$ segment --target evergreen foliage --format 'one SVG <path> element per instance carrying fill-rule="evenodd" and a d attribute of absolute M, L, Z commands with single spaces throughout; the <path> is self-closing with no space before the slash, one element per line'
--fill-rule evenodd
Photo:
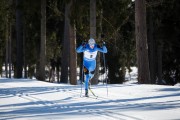
<path fill-rule="evenodd" d="M 97 33 L 97 43 L 101 45 L 101 40 L 105 41 L 109 52 L 106 55 L 106 61 L 108 73 L 108 79 L 109 83 L 123 83 L 125 80 L 126 67 L 130 73 L 131 69 L 130 66 L 136 66 L 136 49 L 135 42 L 136 44 L 135 35 L 135 12 L 134 3 L 130 0 L 97 0 L 96 5 L 97 9 L 96 13 Z M 151 80 L 153 84 L 157 83 L 158 75 L 158 49 L 162 46 L 162 84 L 173 85 L 180 81 L 180 54 L 178 53 L 180 44 L 180 18 L 179 14 L 180 8 L 180 0 L 146 0 L 147 13 L 151 8 L 152 12 L 152 19 L 153 27 L 147 22 L 147 31 L 152 27 L 152 38 L 155 42 L 155 48 L 154 63 L 149 63 L 154 65 L 153 69 L 155 73 Z M 28 77 L 32 78 L 35 74 L 38 63 L 38 59 L 40 51 L 40 43 L 41 35 L 40 31 L 41 17 L 41 5 L 40 1 L 32 0 L 27 0 L 22 3 L 21 7 L 23 14 L 23 48 L 22 50 L 24 54 L 23 59 L 23 67 L 27 66 L 28 70 Z M 55 58 L 56 64 L 56 69 L 60 70 L 62 63 L 60 63 L 62 54 L 64 34 L 65 12 L 65 3 L 69 2 L 69 0 L 47 0 L 46 14 L 47 20 L 46 27 L 47 25 L 46 57 L 46 70 L 49 71 L 50 67 L 50 60 Z M 6 41 L 7 37 L 10 38 L 10 26 L 12 26 L 11 36 L 12 42 L 12 61 L 13 69 L 16 69 L 16 44 L 16 29 L 15 31 L 16 19 L 15 15 L 16 9 L 16 1 L 12 0 L 1 0 L 0 5 L 0 74 L 2 74 L 2 68 L 6 60 Z M 71 25 L 75 23 L 76 29 L 76 41 L 78 46 L 84 41 L 89 39 L 90 29 L 90 5 L 89 1 L 83 0 L 73 0 L 73 3 L 71 7 L 71 16 L 69 16 Z M 80 56 L 79 54 L 77 62 L 79 67 L 81 66 Z M 5 32 L 9 31 L 8 37 Z M 150 16 L 146 15 L 148 20 Z M 151 47 L 150 41 L 148 46 Z"/>
<path fill-rule="evenodd" d="M 171 1 L 167 0 L 161 1 L 157 1 L 150 0 L 147 4 L 147 8 L 151 8 L 153 12 L 153 22 L 154 30 L 153 35 L 156 42 L 157 47 L 155 48 L 157 53 L 158 46 L 162 46 L 162 78 L 163 80 L 161 84 L 165 84 L 172 85 L 176 84 L 180 79 L 180 61 L 179 56 L 180 56 L 178 52 L 180 47 L 179 48 L 180 42 L 179 43 L 180 31 L 180 17 L 178 12 L 180 9 L 180 1 L 176 0 Z M 157 56 L 157 55 L 158 54 L 154 55 Z"/>

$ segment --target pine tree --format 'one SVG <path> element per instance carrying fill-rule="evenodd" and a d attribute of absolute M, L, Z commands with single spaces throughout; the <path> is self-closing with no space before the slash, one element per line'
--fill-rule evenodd
<path fill-rule="evenodd" d="M 96 40 L 96 42 L 97 42 L 96 38 L 97 40 L 96 33 L 96 0 L 90 0 L 90 38 L 92 38 Z M 97 59 L 96 67 L 95 72 L 95 74 L 92 80 L 91 79 L 91 84 L 97 84 L 98 83 L 99 71 L 99 63 L 100 65 L 99 61 L 100 63 L 99 58 L 99 54 L 98 54 L 96 59 Z"/>
<path fill-rule="evenodd" d="M 135 15 L 136 35 L 136 43 L 137 55 L 138 71 L 138 82 L 141 83 L 145 84 L 149 84 L 151 83 L 150 80 L 149 62 L 148 55 L 148 49 L 147 36 L 146 19 L 146 4 L 145 0 L 136 0 L 135 3 Z"/>
<path fill-rule="evenodd" d="M 16 76 L 18 78 L 22 78 L 23 76 L 22 77 L 23 63 L 23 30 L 22 32 L 23 28 L 22 8 L 23 7 L 22 5 L 23 1 L 21 0 L 16 0 L 16 28 L 17 44 L 17 49 L 16 64 L 17 62 L 16 69 L 17 69 Z"/>
<path fill-rule="evenodd" d="M 62 62 L 61 71 L 61 82 L 64 83 L 68 83 L 68 78 L 69 70 L 68 72 L 69 62 L 69 45 L 70 45 L 69 41 L 70 43 L 69 38 L 69 29 L 68 25 L 70 24 L 69 13 L 70 15 L 70 5 L 71 5 L 70 3 L 66 3 L 65 6 L 65 20 L 64 35 L 63 44 L 62 51 L 62 55 L 61 64 Z"/>

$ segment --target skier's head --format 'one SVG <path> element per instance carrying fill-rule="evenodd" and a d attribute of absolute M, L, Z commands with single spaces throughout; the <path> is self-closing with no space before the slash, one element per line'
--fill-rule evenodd
<path fill-rule="evenodd" d="M 89 46 L 93 49 L 95 44 L 95 40 L 92 38 L 90 38 L 88 42 Z"/>

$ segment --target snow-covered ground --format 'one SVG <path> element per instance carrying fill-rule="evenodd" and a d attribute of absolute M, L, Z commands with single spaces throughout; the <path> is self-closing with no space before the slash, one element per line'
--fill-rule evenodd
<path fill-rule="evenodd" d="M 74 86 L 74 85 L 51 83 L 34 80 L 26 79 L 6 79 L 0 78 L 0 120 L 71 120 L 69 119 L 76 120 L 106 120 L 104 119 L 113 120 L 169 120 L 180 119 L 180 86 L 167 86 L 151 85 L 125 84 L 120 85 L 116 84 L 112 85 L 100 85 L 92 86 L 92 89 L 96 95 L 100 96 L 96 100 L 90 93 L 91 98 L 80 97 L 81 91 L 81 85 Z M 108 91 L 108 97 L 107 94 L 107 89 Z"/>
<path fill-rule="evenodd" d="M 116 84 L 110 85 L 102 84 L 91 86 L 93 91 L 98 97 L 97 100 L 91 93 L 89 98 L 84 97 L 80 97 L 81 91 L 81 85 L 75 85 L 63 84 L 51 83 L 28 79 L 12 79 L 0 78 L 0 120 L 180 120 L 180 85 L 172 86 L 146 85 L 142 85 L 136 84 L 135 80 L 133 81 L 133 74 L 130 81 L 134 82 L 128 82 L 123 84 Z M 84 89 L 81 94 L 84 95 Z"/>

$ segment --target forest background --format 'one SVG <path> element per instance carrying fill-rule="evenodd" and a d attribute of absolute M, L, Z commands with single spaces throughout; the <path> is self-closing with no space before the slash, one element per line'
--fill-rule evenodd
<path fill-rule="evenodd" d="M 108 54 L 98 54 L 96 74 L 91 84 L 98 84 L 100 74 L 107 73 L 106 78 L 110 84 L 124 83 L 126 70 L 131 71 L 131 66 L 137 66 L 138 70 L 138 83 L 151 84 L 160 84 L 173 85 L 180 81 L 180 54 L 178 53 L 180 44 L 180 17 L 178 12 L 180 11 L 180 0 L 135 0 L 137 1 L 126 0 L 64 0 L 0 0 L 0 74 L 3 75 L 3 66 L 5 66 L 5 77 L 24 78 L 31 78 L 34 76 L 39 80 L 45 81 L 49 76 L 49 72 L 52 67 L 52 61 L 54 61 L 57 82 L 64 83 L 77 84 L 77 69 L 82 67 L 82 54 L 77 54 L 75 50 L 82 42 L 87 42 L 92 36 L 101 47 L 103 41 L 105 42 L 108 49 Z M 12 72 L 14 73 L 12 77 Z M 81 74 L 81 71 L 78 74 Z"/>

